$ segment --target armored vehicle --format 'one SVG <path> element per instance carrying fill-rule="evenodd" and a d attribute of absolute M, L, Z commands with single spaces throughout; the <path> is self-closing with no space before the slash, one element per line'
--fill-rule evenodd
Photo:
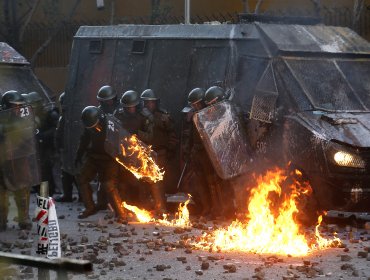
<path fill-rule="evenodd" d="M 15 90 L 21 93 L 38 92 L 43 98 L 46 104 L 51 102 L 49 93 L 42 83 L 38 79 L 32 70 L 29 63 L 26 59 L 10 46 L 6 43 L 0 41 L 0 91 L 1 95 L 10 90 Z"/>
<path fill-rule="evenodd" d="M 39 184 L 41 180 L 41 176 L 39 168 L 39 154 L 37 148 L 37 143 L 35 137 L 35 133 L 37 133 L 34 113 L 30 104 L 18 103 L 23 105 L 18 108 L 6 108 L 3 106 L 0 111 L 1 135 L 2 141 L 1 145 L 4 150 L 1 161 L 1 167 L 6 187 L 10 190 L 17 190 L 30 187 Z M 0 42 L 0 98 L 3 98 L 5 92 L 17 91 L 20 94 L 27 94 L 31 92 L 37 92 L 42 98 L 45 104 L 53 105 L 46 89 L 37 78 L 32 70 L 28 61 L 10 46 L 4 42 Z M 3 124 L 7 124 L 8 128 L 5 130 Z M 2 100 L 5 101 L 6 97 Z"/>
<path fill-rule="evenodd" d="M 160 98 L 161 103 L 174 117 L 178 133 L 181 128 L 181 110 L 187 103 L 187 94 L 195 87 L 207 88 L 218 84 L 225 89 L 229 99 L 239 110 L 244 119 L 250 153 L 245 155 L 256 170 L 258 162 L 281 165 L 290 162 L 292 166 L 302 171 L 312 184 L 315 198 L 323 209 L 354 209 L 369 205 L 370 157 L 370 44 L 348 28 L 319 25 L 285 24 L 254 22 L 241 24 L 166 25 L 152 26 L 143 25 L 87 26 L 80 27 L 74 38 L 70 63 L 68 83 L 66 87 L 66 131 L 65 136 L 67 169 L 74 173 L 73 159 L 81 130 L 80 117 L 82 107 L 97 104 L 96 95 L 102 85 L 109 84 L 120 94 L 130 89 L 140 92 L 147 88 L 153 89 Z"/>

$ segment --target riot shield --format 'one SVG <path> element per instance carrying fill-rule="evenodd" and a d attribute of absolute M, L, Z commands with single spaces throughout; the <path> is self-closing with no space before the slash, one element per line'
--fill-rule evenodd
<path fill-rule="evenodd" d="M 110 156 L 114 158 L 118 157 L 120 158 L 122 153 L 121 152 L 121 140 L 131 136 L 129 132 L 127 130 L 123 129 L 120 121 L 115 117 L 111 115 L 106 115 L 107 120 L 106 139 L 104 145 L 105 150 Z"/>
<path fill-rule="evenodd" d="M 31 106 L 26 105 L 21 107 L 0 111 L 0 122 L 2 129 L 3 136 L 1 142 L 2 155 L 4 155 L 3 160 L 1 163 L 1 169 L 7 189 L 14 191 L 24 188 L 34 186 L 39 184 L 41 180 L 39 161 L 35 136 L 36 131 L 33 112 Z"/>
<path fill-rule="evenodd" d="M 122 127 L 121 122 L 113 116 L 109 115 L 107 117 L 107 125 L 105 147 L 105 151 L 119 163 L 133 174 L 136 178 L 151 182 L 155 182 L 163 180 L 163 174 L 155 162 L 156 158 L 156 153 L 152 151 L 150 146 L 147 145 L 139 139 L 138 139 L 136 135 L 132 135 Z"/>
<path fill-rule="evenodd" d="M 237 176 L 247 171 L 249 166 L 251 152 L 248 146 L 245 131 L 235 109 L 231 103 L 227 101 L 223 101 L 215 104 L 215 105 L 205 108 L 196 113 L 193 118 L 194 123 L 200 135 L 208 155 L 217 174 L 223 179 L 229 179 Z"/>

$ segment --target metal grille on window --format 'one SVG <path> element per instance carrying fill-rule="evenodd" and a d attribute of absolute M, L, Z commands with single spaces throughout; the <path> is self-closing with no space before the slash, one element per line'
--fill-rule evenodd
<path fill-rule="evenodd" d="M 250 116 L 251 119 L 255 119 L 264 122 L 271 123 L 274 116 L 275 108 L 276 101 L 278 96 L 276 84 L 272 66 L 271 62 L 267 67 L 262 76 L 256 87 L 256 93 L 254 97 L 252 102 L 252 106 Z"/>

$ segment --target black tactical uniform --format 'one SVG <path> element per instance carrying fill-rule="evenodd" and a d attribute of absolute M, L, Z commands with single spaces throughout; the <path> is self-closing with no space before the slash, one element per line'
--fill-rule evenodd
<path fill-rule="evenodd" d="M 153 115 L 153 135 L 152 140 L 147 144 L 150 144 L 157 155 L 156 161 L 160 167 L 165 168 L 165 176 L 164 180 L 166 180 L 166 176 L 168 168 L 166 168 L 169 160 L 174 157 L 177 143 L 177 139 L 172 119 L 167 111 L 159 107 L 159 100 L 151 89 L 146 89 L 141 95 L 144 104 L 144 108 L 147 108 Z M 150 185 L 151 192 L 155 203 L 155 208 L 159 215 L 166 212 L 164 186 L 164 181 L 161 181 Z"/>
<path fill-rule="evenodd" d="M 61 179 L 63 191 L 63 195 L 56 198 L 56 202 L 72 202 L 73 200 L 72 194 L 73 190 L 73 185 L 75 185 L 79 192 L 77 183 L 74 176 L 66 171 L 62 161 L 61 166 Z M 65 113 L 64 99 L 65 93 L 63 92 L 59 98 L 60 109 L 61 113 L 59 118 L 55 136 L 55 142 L 56 148 L 62 155 L 64 148 L 64 130 L 65 122 L 64 111 Z M 79 193 L 79 200 L 83 201 L 82 199 Z"/>
<path fill-rule="evenodd" d="M 146 108 L 140 109 L 140 96 L 136 91 L 130 90 L 123 94 L 120 100 L 120 107 L 115 111 L 114 116 L 120 120 L 123 128 L 127 130 L 131 134 L 136 134 L 140 140 L 147 144 L 151 142 L 153 137 L 153 116 Z M 120 190 L 122 197 L 129 201 L 141 200 L 138 202 L 141 207 L 148 207 L 149 205 L 147 198 L 147 190 L 148 188 L 146 184 L 139 183 L 137 179 L 128 171 L 123 168 L 120 168 L 119 176 Z"/>
<path fill-rule="evenodd" d="M 215 174 L 215 182 L 216 182 L 214 191 L 216 196 L 215 198 L 215 203 L 218 203 L 219 207 L 219 214 L 230 217 L 234 214 L 235 211 L 233 203 L 234 195 L 233 189 L 229 180 L 223 180 Z M 217 103 L 223 101 L 226 97 L 225 92 L 222 87 L 216 86 L 212 86 L 206 91 L 204 101 L 207 106 L 211 106 Z"/>
<path fill-rule="evenodd" d="M 42 181 L 48 181 L 49 185 L 49 195 L 53 196 L 56 186 L 53 174 L 53 169 L 55 158 L 56 150 L 54 144 L 55 144 L 54 140 L 56 128 L 58 123 L 59 115 L 57 109 L 53 106 L 45 106 L 43 103 L 43 99 L 39 93 L 35 92 L 31 92 L 27 94 L 27 101 L 31 106 L 34 112 L 35 116 L 35 121 L 38 132 L 36 135 L 36 138 L 38 142 L 40 157 L 41 171 L 42 177 Z"/>
<path fill-rule="evenodd" d="M 108 155 L 104 149 L 104 143 L 106 135 L 106 130 L 105 115 L 99 108 L 92 106 L 87 106 L 82 112 L 82 120 L 85 126 L 85 128 L 80 140 L 79 146 L 76 157 L 76 165 L 82 162 L 83 155 L 87 157 L 81 168 L 80 173 L 77 178 L 80 188 L 81 195 L 86 208 L 78 217 L 78 218 L 82 219 L 94 214 L 96 211 L 96 207 L 93 200 L 90 182 L 98 175 L 102 189 L 106 192 L 109 202 L 114 209 L 119 220 L 125 219 L 126 215 L 124 210 L 121 206 L 122 202 L 117 187 L 117 182 L 118 166 L 115 160 Z"/>
<path fill-rule="evenodd" d="M 13 191 L 18 213 L 18 222 L 20 229 L 24 229 L 28 230 L 32 228 L 32 224 L 29 217 L 30 186 L 15 186 L 18 188 Z M 5 136 L 8 130 L 17 125 L 17 121 L 20 116 L 13 111 L 8 111 L 9 115 L 5 118 L 2 118 L 2 122 L 0 124 L 0 151 L 2 155 L 0 165 L 5 164 Z M 3 168 L 1 168 L 0 177 L 0 231 L 5 231 L 7 226 L 8 204 L 8 190 L 4 181 L 5 177 L 3 173 Z M 17 91 L 9 91 L 4 93 L 1 100 L 1 110 L 5 110 L 15 108 L 26 103 L 24 99 Z M 28 110 L 24 110 L 23 113 L 27 114 Z M 21 176 L 26 174 L 17 174 Z"/>
<path fill-rule="evenodd" d="M 183 153 L 185 161 L 190 163 L 190 170 L 194 172 L 200 183 L 196 190 L 202 205 L 202 215 L 207 215 L 218 216 L 222 210 L 220 207 L 220 200 L 217 192 L 218 184 L 217 177 L 207 154 L 200 136 L 193 122 L 193 114 L 204 108 L 204 89 L 196 88 L 189 93 L 188 100 L 191 110 L 183 110 L 186 114 L 185 118 L 189 121 L 184 125 L 186 130 L 183 134 L 188 135 L 188 139 L 184 138 L 184 151 Z"/>
<path fill-rule="evenodd" d="M 113 114 L 117 106 L 117 96 L 115 92 L 112 87 L 108 85 L 103 85 L 99 90 L 97 94 L 97 99 L 99 103 L 98 109 L 99 108 L 106 114 Z M 108 204 L 106 193 L 101 186 L 100 184 L 97 193 L 97 202 L 96 209 L 99 210 L 105 210 L 107 207 L 107 202 Z"/>

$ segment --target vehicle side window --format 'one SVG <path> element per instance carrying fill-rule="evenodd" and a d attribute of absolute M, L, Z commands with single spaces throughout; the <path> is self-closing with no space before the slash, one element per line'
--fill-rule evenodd
<path fill-rule="evenodd" d="M 252 119 L 258 120 L 262 122 L 271 123 L 273 120 L 275 112 L 276 103 L 278 95 L 276 83 L 273 69 L 271 61 L 266 68 L 257 85 L 255 90 L 255 94 L 253 98 L 250 116 L 251 120 Z"/>

